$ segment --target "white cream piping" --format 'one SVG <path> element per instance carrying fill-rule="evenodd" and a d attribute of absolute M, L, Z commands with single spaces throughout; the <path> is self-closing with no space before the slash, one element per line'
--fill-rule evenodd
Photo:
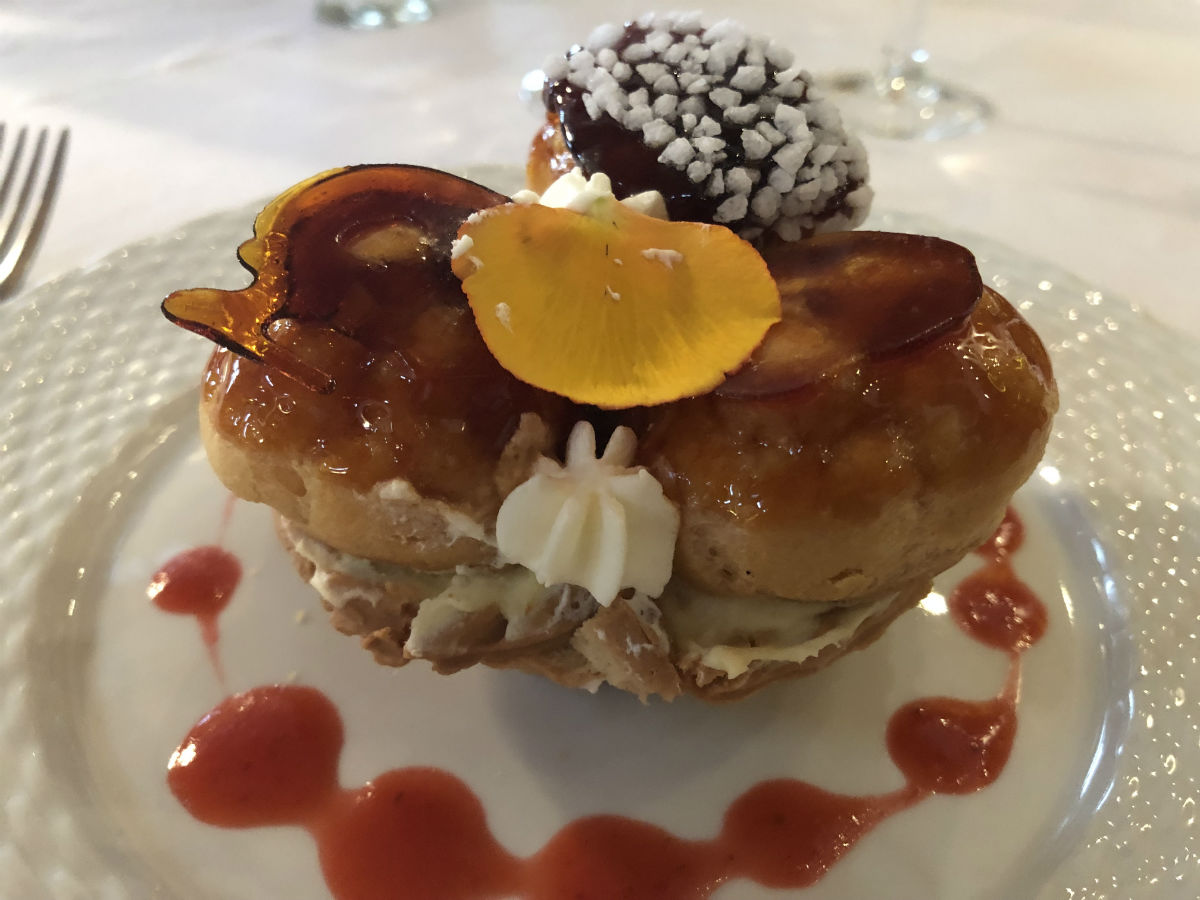
<path fill-rule="evenodd" d="M 660 484 L 643 468 L 630 468 L 637 442 L 631 430 L 621 426 L 612 435 L 602 457 L 596 458 L 595 432 L 589 422 L 577 422 L 569 438 L 565 465 L 542 457 L 532 477 L 513 490 L 501 505 L 496 524 L 497 546 L 503 557 L 531 569 L 541 584 L 569 583 L 584 587 L 605 607 L 625 588 L 633 588 L 655 598 L 670 578 L 679 519 L 678 511 L 664 495 Z"/>

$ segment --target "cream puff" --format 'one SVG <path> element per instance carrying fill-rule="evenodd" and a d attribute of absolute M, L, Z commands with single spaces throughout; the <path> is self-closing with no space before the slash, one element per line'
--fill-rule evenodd
<path fill-rule="evenodd" d="M 389 666 L 423 659 L 445 674 L 476 664 L 530 671 L 571 687 L 613 686 L 641 697 L 735 699 L 781 678 L 809 673 L 872 641 L 928 592 L 933 578 L 985 540 L 1042 454 L 1058 399 L 1049 359 L 1035 333 L 1005 299 L 983 285 L 970 252 L 938 238 L 843 230 L 861 222 L 871 201 L 864 154 L 786 51 L 727 22 L 705 30 L 690 16 L 649 17 L 598 32 L 548 70 L 549 123 L 535 141 L 529 170 L 534 192 L 511 199 L 449 174 L 412 166 L 364 166 L 327 172 L 292 188 L 265 209 L 239 254 L 256 279 L 243 291 L 181 290 L 164 301 L 167 317 L 220 343 L 203 375 L 200 431 L 216 474 L 237 496 L 273 507 L 280 541 L 340 628 Z"/>

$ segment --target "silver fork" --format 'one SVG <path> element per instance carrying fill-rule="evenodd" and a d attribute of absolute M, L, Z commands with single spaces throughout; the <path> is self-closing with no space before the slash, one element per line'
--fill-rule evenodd
<path fill-rule="evenodd" d="M 38 132 L 32 153 L 26 163 L 27 127 L 22 126 L 17 134 L 0 182 L 0 300 L 10 296 L 18 286 L 39 242 L 49 217 L 61 178 L 69 139 L 69 130 L 64 128 L 58 134 L 48 165 L 44 165 L 50 130 L 43 127 Z M 0 154 L 4 153 L 8 129 L 0 122 Z"/>

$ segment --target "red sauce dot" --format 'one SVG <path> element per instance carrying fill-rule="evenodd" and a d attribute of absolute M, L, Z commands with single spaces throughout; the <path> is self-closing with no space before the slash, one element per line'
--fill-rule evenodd
<path fill-rule="evenodd" d="M 1044 605 L 1031 589 L 1005 566 L 989 566 L 962 581 L 951 593 L 948 604 L 953 619 L 969 636 L 989 646 L 1012 653 L 1027 649 L 1042 637 L 1047 627 L 1047 612 Z"/>
<path fill-rule="evenodd" d="M 999 561 L 1007 558 L 1018 551 L 1024 542 L 1024 525 L 1018 514 L 1012 507 L 1008 507 L 1002 520 L 988 540 L 976 550 L 977 554 Z"/>
<path fill-rule="evenodd" d="M 241 564 L 235 556 L 219 546 L 209 545 L 194 548 L 174 556 L 155 573 L 147 590 L 148 596 L 158 608 L 169 613 L 196 616 L 202 639 L 217 677 L 223 686 L 225 681 L 223 669 L 218 654 L 218 617 L 227 605 L 240 581 L 242 573 Z M 227 503 L 227 512 L 232 508 Z"/>
<path fill-rule="evenodd" d="M 876 797 L 835 794 L 798 780 L 774 780 L 760 783 L 742 794 L 727 810 L 719 846 L 729 856 L 731 869 L 738 875 L 774 888 L 801 888 L 814 884 L 864 835 L 883 819 L 911 804 L 917 797 L 906 792 Z"/>
<path fill-rule="evenodd" d="M 1016 729 L 1016 711 L 1013 702 L 1006 697 L 977 702 L 945 697 L 921 699 L 908 704 L 895 712 L 889 721 L 887 732 L 887 745 L 893 761 L 908 779 L 910 786 L 922 791 L 944 794 L 962 794 L 977 791 L 994 781 L 1002 771 L 1010 753 Z"/>
<path fill-rule="evenodd" d="M 194 548 L 174 556 L 154 574 L 147 591 L 149 597 L 159 609 L 170 613 L 214 617 L 224 609 L 241 579 L 241 565 L 235 556 L 222 548 L 210 545 Z"/>
<path fill-rule="evenodd" d="M 518 891 L 521 863 L 505 851 L 490 832 L 483 807 L 473 792 L 452 774 L 433 768 L 413 768 L 390 771 L 359 789 L 342 793 L 313 826 L 325 878 L 332 894 L 340 900 L 478 900 L 515 896 Z"/>
<path fill-rule="evenodd" d="M 597 816 L 578 820 L 561 829 L 531 862 L 525 897 L 529 900 L 699 900 L 708 897 L 724 878 L 722 861 L 712 852 L 710 844 L 686 841 L 650 824 L 616 816 Z"/>
<path fill-rule="evenodd" d="M 206 823 L 227 827 L 248 827 L 305 823 L 336 788 L 338 761 L 343 741 L 342 723 L 336 708 L 321 692 L 304 686 L 263 686 L 229 697 L 196 724 L 171 756 L 166 780 L 172 792 L 192 816 Z"/>

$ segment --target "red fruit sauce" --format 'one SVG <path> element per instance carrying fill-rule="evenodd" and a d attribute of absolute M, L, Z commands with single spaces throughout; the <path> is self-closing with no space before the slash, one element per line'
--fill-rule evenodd
<path fill-rule="evenodd" d="M 187 550 L 171 558 L 153 575 L 146 594 L 158 608 L 169 613 L 195 616 L 199 625 L 202 639 L 220 681 L 224 684 L 224 676 L 218 653 L 218 617 L 227 605 L 241 579 L 242 569 L 240 562 L 233 554 L 217 545 L 206 545 Z"/>
<path fill-rule="evenodd" d="M 1011 569 L 1010 558 L 1022 541 L 1022 524 L 1012 511 L 981 551 L 986 565 L 953 590 L 948 604 L 953 618 L 970 637 L 1009 654 L 1013 666 L 999 696 L 982 702 L 940 697 L 918 699 L 894 712 L 885 731 L 888 753 L 907 781 L 900 791 L 871 797 L 836 794 L 799 780 L 780 778 L 751 786 L 731 803 L 714 838 L 687 841 L 648 823 L 611 815 L 586 817 L 565 825 L 535 854 L 525 859 L 511 855 L 491 833 L 480 799 L 456 776 L 431 766 L 388 771 L 360 788 L 344 789 L 336 781 L 344 729 L 333 703 L 313 687 L 279 685 L 259 687 L 227 699 L 198 722 L 171 757 L 166 780 L 179 802 L 198 820 L 225 828 L 296 825 L 312 833 L 330 891 L 339 900 L 478 900 L 518 896 L 532 900 L 702 900 L 727 881 L 744 878 L 774 888 L 802 888 L 813 884 L 879 822 L 933 794 L 968 794 L 991 784 L 1003 771 L 1015 734 L 1021 652 L 1039 639 L 1046 628 L 1046 610 Z"/>

